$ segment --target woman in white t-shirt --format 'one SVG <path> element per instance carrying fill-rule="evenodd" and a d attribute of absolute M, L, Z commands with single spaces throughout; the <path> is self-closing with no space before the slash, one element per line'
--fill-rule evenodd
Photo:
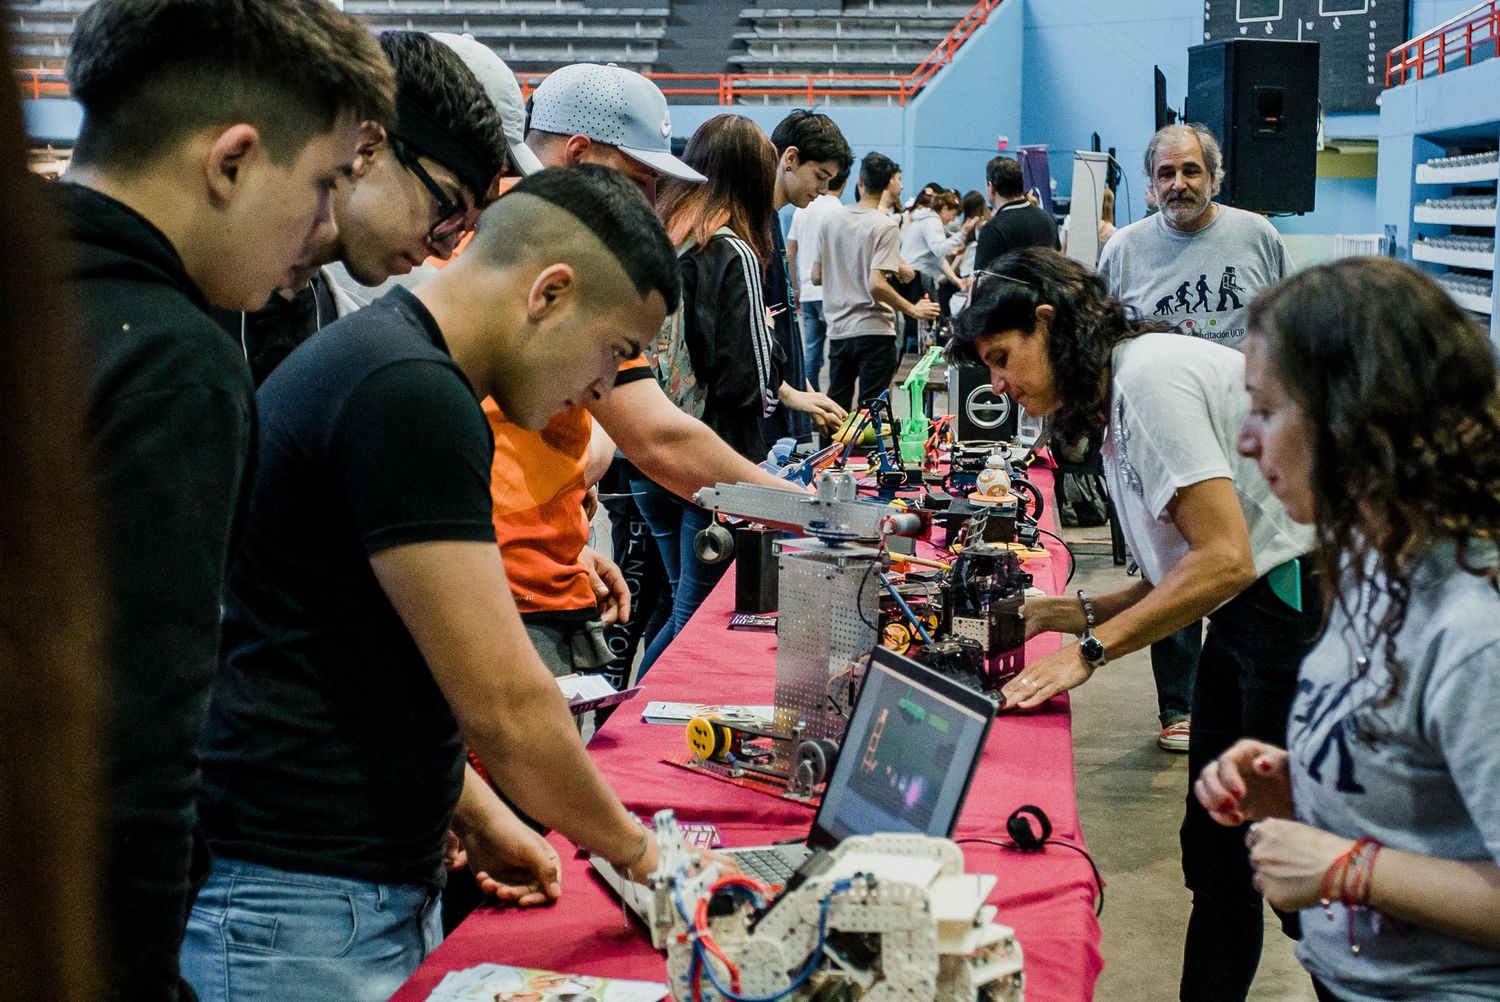
<path fill-rule="evenodd" d="M 1269 901 L 1304 913 L 1299 958 L 1339 1001 L 1500 999 L 1500 744 L 1494 733 L 1500 706 L 1500 379 L 1488 333 L 1471 322 L 1431 278 L 1387 258 L 1347 259 L 1308 270 L 1261 294 L 1250 309 L 1245 368 L 1253 407 L 1240 440 L 1296 519 L 1317 525 L 1317 559 L 1326 580 L 1340 582 L 1326 597 L 1323 638 L 1301 667 L 1287 744 L 1242 740 L 1202 771 L 1197 787 L 1198 800 L 1227 826 L 1257 820 L 1249 837 L 1252 865 Z"/>
<path fill-rule="evenodd" d="M 1055 435 L 1070 442 L 1104 430 L 1103 462 L 1116 516 L 1142 572 L 1141 580 L 1111 593 L 1039 598 L 1027 601 L 1028 636 L 1047 631 L 1081 634 L 1080 642 L 1030 664 L 1003 688 L 1007 708 L 1030 709 L 1087 681 L 1100 666 L 1206 617 L 1210 620 L 1193 694 L 1190 776 L 1246 733 L 1283 741 L 1298 668 L 1317 628 L 1316 605 L 1301 557 L 1313 546 L 1310 530 L 1291 521 L 1253 462 L 1236 454 L 1236 436 L 1248 410 L 1243 356 L 1237 351 L 1135 320 L 1091 271 L 1051 250 L 1026 249 L 1009 252 L 978 275 L 949 351 L 957 358 L 988 366 L 996 392 L 1007 392 L 1031 415 L 1052 415 Z M 1194 896 L 1184 960 L 1182 999 L 1244 999 L 1259 961 L 1263 924 L 1261 900 L 1253 885 L 1242 833 L 1216 824 L 1189 793 L 1182 835 L 1184 877 Z M 1288 933 L 1296 936 L 1296 915 L 1282 916 Z"/>

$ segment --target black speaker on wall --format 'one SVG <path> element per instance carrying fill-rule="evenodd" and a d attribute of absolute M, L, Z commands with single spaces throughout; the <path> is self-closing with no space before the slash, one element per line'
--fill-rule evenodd
<path fill-rule="evenodd" d="M 1319 75 L 1319 46 L 1318 42 L 1235 39 L 1190 47 L 1186 122 L 1205 124 L 1220 141 L 1224 154 L 1226 173 L 1219 200 L 1234 207 L 1262 213 L 1306 213 L 1314 209 Z"/>

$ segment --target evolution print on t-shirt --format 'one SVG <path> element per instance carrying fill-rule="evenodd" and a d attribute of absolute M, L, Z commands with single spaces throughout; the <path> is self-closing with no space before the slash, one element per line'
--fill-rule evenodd
<path fill-rule="evenodd" d="M 1225 266 L 1215 285 L 1206 274 L 1200 274 L 1195 282 L 1189 278 L 1182 281 L 1175 291 L 1157 300 L 1151 313 L 1152 317 L 1173 319 L 1184 332 L 1214 337 L 1230 336 L 1235 332 L 1224 330 L 1220 319 L 1207 314 L 1240 310 L 1245 304 L 1245 290 L 1239 283 L 1235 266 Z"/>

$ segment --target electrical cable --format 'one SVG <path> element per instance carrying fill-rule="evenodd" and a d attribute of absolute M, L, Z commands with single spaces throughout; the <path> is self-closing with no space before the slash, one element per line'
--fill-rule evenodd
<path fill-rule="evenodd" d="M 1132 195 L 1129 183 L 1129 176 L 1124 167 L 1111 155 L 1106 153 L 1107 158 L 1119 169 L 1121 178 L 1125 185 L 1126 189 L 1126 203 L 1127 225 L 1133 221 L 1132 202 Z"/>
<path fill-rule="evenodd" d="M 873 559 L 869 563 L 866 573 L 862 578 L 856 594 L 856 611 L 864 624 L 879 634 L 880 628 L 877 622 L 872 623 L 865 614 L 862 603 L 863 594 L 871 576 L 875 573 L 877 566 Z"/>
<path fill-rule="evenodd" d="M 833 898 L 852 888 L 856 878 L 846 878 L 835 883 L 821 902 L 817 943 L 801 969 L 786 988 L 773 994 L 761 996 L 747 996 L 726 987 L 720 982 L 716 971 L 705 960 L 701 965 L 714 989 L 730 1002 L 777 1002 L 790 996 L 808 982 L 822 958 L 827 938 L 827 924 L 828 914 Z M 695 935 L 693 944 L 695 957 L 701 957 L 704 947 L 701 938 Z"/>
<path fill-rule="evenodd" d="M 735 892 L 748 895 L 752 906 L 762 910 L 766 908 L 770 889 L 761 882 L 742 875 L 732 874 L 721 878 L 709 887 L 707 894 L 698 901 L 693 928 L 699 941 L 705 943 L 705 948 L 720 960 L 730 974 L 732 987 L 735 992 L 741 991 L 739 969 L 717 944 L 708 928 L 708 910 L 713 899 L 720 893 Z"/>
<path fill-rule="evenodd" d="M 1076 569 L 1076 556 L 1074 552 L 1065 540 L 1057 534 L 1042 528 L 1039 525 L 1035 527 L 1039 533 L 1046 535 L 1052 538 L 1062 545 L 1068 554 L 1069 562 L 1069 569 L 1065 583 L 1065 587 L 1071 583 Z"/>
<path fill-rule="evenodd" d="M 1057 846 L 1067 848 L 1081 855 L 1089 865 L 1094 877 L 1097 891 L 1096 916 L 1102 916 L 1105 898 L 1105 885 L 1097 865 L 1087 850 L 1073 843 L 1055 838 L 1048 838 L 1043 841 L 1041 849 L 1045 850 L 1045 846 Z M 1029 851 L 1012 842 L 999 839 L 979 837 L 954 838 L 955 844 L 980 843 L 992 845 L 1005 850 L 1021 852 Z"/>

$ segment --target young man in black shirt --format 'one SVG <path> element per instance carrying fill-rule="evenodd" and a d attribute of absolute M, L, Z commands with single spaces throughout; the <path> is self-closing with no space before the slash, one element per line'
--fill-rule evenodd
<path fill-rule="evenodd" d="M 673 249 L 637 188 L 613 170 L 582 165 L 527 177 L 488 211 L 466 253 L 411 293 L 399 288 L 297 349 L 262 387 L 259 465 L 245 537 L 235 562 L 224 630 L 226 658 L 213 697 L 204 750 L 203 819 L 217 861 L 190 918 L 184 969 L 204 1000 L 385 1000 L 436 945 L 444 837 L 451 821 L 474 861 L 526 903 L 557 897 L 557 858 L 464 763 L 465 740 L 520 809 L 639 878 L 656 866 L 655 840 L 626 813 L 589 760 L 552 676 L 527 641 L 495 543 L 488 484 L 495 451 L 480 399 L 490 395 L 521 427 L 540 428 L 567 406 L 609 396 L 619 363 L 637 354 L 676 303 L 680 286 Z"/>
<path fill-rule="evenodd" d="M 1040 247 L 1060 249 L 1057 223 L 1049 213 L 1030 202 L 1025 193 L 1021 168 L 1018 162 L 1011 157 L 995 156 L 987 165 L 987 190 L 995 214 L 981 229 L 978 237 L 974 266 L 976 271 L 984 270 L 992 262 L 1008 251 L 1024 247 Z"/>
<path fill-rule="evenodd" d="M 104 847 L 99 866 L 103 943 L 100 982 L 114 999 L 171 1001 L 192 996 L 179 982 L 178 956 L 193 878 L 197 748 L 217 657 L 225 568 L 256 425 L 252 385 L 240 348 L 208 315 L 208 308 L 255 309 L 283 282 L 296 261 L 333 227 L 328 200 L 353 161 L 361 119 L 387 120 L 393 110 L 393 79 L 373 37 L 331 5 L 311 0 L 259 0 L 253 5 L 196 0 L 100 0 L 77 19 L 67 71 L 72 92 L 85 111 L 69 174 L 50 191 L 66 235 L 70 285 L 82 343 L 92 482 L 99 509 L 107 624 L 101 678 Z"/>
<path fill-rule="evenodd" d="M 389 30 L 379 35 L 379 44 L 395 71 L 397 116 L 388 129 L 373 121 L 363 123 L 357 159 L 349 183 L 340 187 L 332 203 L 337 232 L 296 267 L 292 283 L 252 313 L 226 313 L 219 318 L 242 344 L 257 387 L 294 348 L 321 328 L 362 305 L 339 286 L 322 267 L 338 260 L 360 284 L 375 286 L 394 275 L 405 274 L 431 255 L 446 260 L 462 237 L 473 229 L 481 209 L 491 200 L 494 181 L 506 163 L 508 151 L 500 115 L 459 53 L 429 34 Z"/>

